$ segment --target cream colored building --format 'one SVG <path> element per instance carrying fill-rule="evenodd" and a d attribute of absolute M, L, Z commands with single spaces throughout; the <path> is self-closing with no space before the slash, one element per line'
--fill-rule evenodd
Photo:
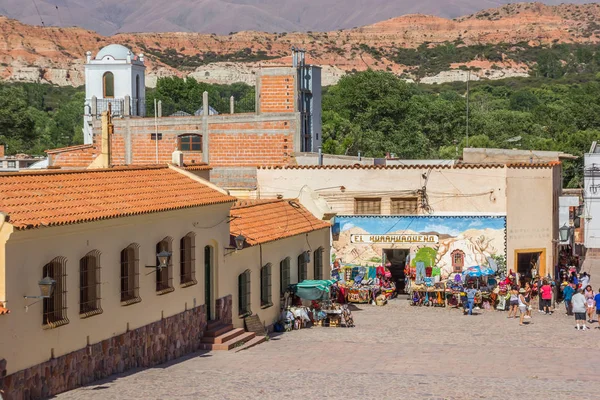
<path fill-rule="evenodd" d="M 231 251 L 225 256 L 226 266 L 220 273 L 218 288 L 218 294 L 233 293 L 232 311 L 234 327 L 243 327 L 243 318 L 250 312 L 259 316 L 265 326 L 269 326 L 276 322 L 281 312 L 281 303 L 282 295 L 289 285 L 308 279 L 330 279 L 330 224 L 315 217 L 295 200 L 277 200 L 257 201 L 248 200 L 238 202 L 231 210 L 231 236 L 244 235 L 247 244 L 243 250 Z M 249 288 L 245 303 L 240 301 L 239 281 L 249 282 Z"/>
<path fill-rule="evenodd" d="M 208 262 L 216 275 L 222 261 L 222 249 L 229 244 L 229 228 L 225 222 L 234 199 L 209 183 L 172 167 L 101 170 L 90 172 L 53 172 L 6 175 L 0 176 L 2 191 L 0 206 L 4 216 L 0 230 L 0 298 L 12 312 L 0 318 L 0 355 L 6 360 L 8 374 L 30 367 L 112 337 L 215 301 L 216 294 L 205 293 L 205 270 L 198 266 Z M 41 294 L 37 282 L 48 275 L 57 282 L 51 299 L 25 299 Z M 157 270 L 157 245 L 164 243 L 172 254 L 167 269 Z M 205 260 L 205 248 L 210 249 L 211 259 Z M 185 238 L 191 239 L 185 246 Z"/>
<path fill-rule="evenodd" d="M 556 258 L 556 240 L 558 236 L 558 198 L 562 189 L 560 155 L 556 153 L 552 161 L 534 162 L 500 162 L 500 155 L 495 154 L 493 163 L 478 163 L 456 162 L 452 160 L 431 162 L 410 160 L 406 163 L 396 160 L 395 165 L 302 165 L 283 167 L 259 168 L 257 174 L 257 191 L 253 194 L 260 199 L 297 196 L 299 192 L 311 192 L 311 204 L 324 199 L 332 212 L 340 216 L 397 216 L 466 217 L 482 216 L 506 218 L 505 235 L 505 257 L 508 270 L 526 270 L 534 264 L 541 274 L 554 274 L 553 268 Z M 527 155 L 517 154 L 521 159 Z M 335 237 L 332 246 L 336 247 Z"/>

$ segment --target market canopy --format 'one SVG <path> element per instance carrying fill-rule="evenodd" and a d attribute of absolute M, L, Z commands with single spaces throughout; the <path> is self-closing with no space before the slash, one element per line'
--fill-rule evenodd
<path fill-rule="evenodd" d="M 330 287 L 337 281 L 333 280 L 305 280 L 297 284 L 292 285 L 294 291 L 297 296 L 303 299 L 310 300 L 317 300 L 321 299 L 326 298 L 330 291 Z"/>

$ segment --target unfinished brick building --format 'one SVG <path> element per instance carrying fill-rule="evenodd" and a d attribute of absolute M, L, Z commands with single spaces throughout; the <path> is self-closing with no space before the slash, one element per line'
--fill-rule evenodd
<path fill-rule="evenodd" d="M 93 79 L 101 79 L 102 90 L 98 89 L 95 96 L 87 100 L 85 109 L 86 127 L 91 134 L 86 135 L 86 144 L 47 151 L 50 167 L 73 168 L 88 168 L 102 152 L 100 115 L 111 106 L 113 128 L 110 140 L 110 165 L 139 165 L 168 163 L 177 160 L 187 164 L 208 163 L 212 167 L 211 180 L 224 187 L 249 188 L 256 184 L 256 166 L 283 166 L 289 164 L 294 153 L 316 151 L 321 144 L 321 73 L 319 67 L 304 65 L 303 54 L 294 50 L 293 67 L 262 68 L 257 75 L 256 92 L 256 111 L 252 113 L 234 113 L 233 106 L 230 114 L 210 115 L 210 106 L 206 92 L 201 101 L 202 107 L 200 115 L 163 116 L 158 112 L 158 117 L 145 117 L 135 112 L 138 93 L 129 93 L 127 88 L 137 89 L 127 83 L 125 91 L 116 90 L 118 74 L 109 75 L 111 79 L 105 79 L 121 56 L 124 65 L 143 58 L 143 54 L 133 59 L 129 51 L 119 48 L 118 54 L 101 53 L 108 61 L 103 68 L 101 60 L 88 58 L 88 63 L 93 62 L 93 69 L 105 68 L 105 72 L 95 74 Z M 97 82 L 86 82 L 86 86 L 98 87 Z M 107 98 L 106 93 L 114 95 Z"/>

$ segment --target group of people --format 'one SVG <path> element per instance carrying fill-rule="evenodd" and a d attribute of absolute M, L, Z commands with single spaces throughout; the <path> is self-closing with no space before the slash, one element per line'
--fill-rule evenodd
<path fill-rule="evenodd" d="M 595 294 L 591 285 L 586 283 L 589 282 L 589 275 L 585 274 L 588 278 L 587 280 L 581 279 L 587 285 L 584 286 L 576 281 L 571 280 L 562 283 L 562 292 L 564 299 L 566 314 L 575 316 L 576 323 L 575 328 L 579 330 L 586 330 L 590 328 L 586 325 L 586 319 L 589 324 L 594 323 L 594 314 L 600 319 L 600 290 Z M 600 329 L 599 325 L 596 329 Z"/>

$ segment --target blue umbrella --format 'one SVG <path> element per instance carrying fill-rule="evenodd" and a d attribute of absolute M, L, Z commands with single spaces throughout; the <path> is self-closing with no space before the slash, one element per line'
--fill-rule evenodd
<path fill-rule="evenodd" d="M 488 276 L 495 275 L 495 271 L 492 268 L 488 267 L 486 268 L 485 268 L 481 271 L 483 275 Z"/>
<path fill-rule="evenodd" d="M 467 268 L 462 274 L 470 277 L 480 277 L 484 275 L 482 272 L 481 268 L 478 266 L 474 266 Z"/>

